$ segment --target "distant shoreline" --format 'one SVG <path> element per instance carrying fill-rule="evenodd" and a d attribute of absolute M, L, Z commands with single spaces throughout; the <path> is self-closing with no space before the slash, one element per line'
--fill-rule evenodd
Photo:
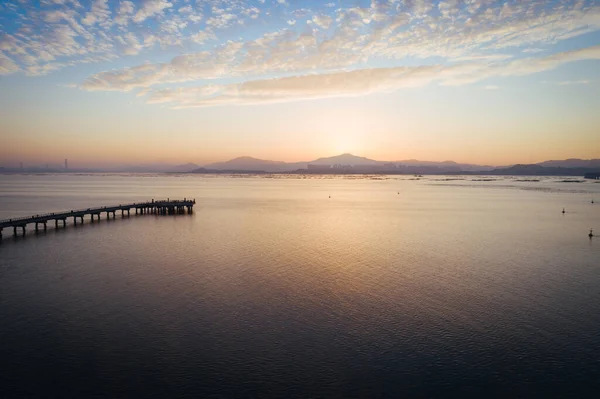
<path fill-rule="evenodd" d="M 141 172 L 119 171 L 103 171 L 99 170 L 91 171 L 12 171 L 0 170 L 0 175 L 67 175 L 71 174 L 78 175 L 101 175 L 105 174 L 116 175 L 227 175 L 307 175 L 316 176 L 320 175 L 331 176 L 411 176 L 417 179 L 427 176 L 475 176 L 490 177 L 503 176 L 526 177 L 567 177 L 571 178 L 576 177 L 587 180 L 599 180 L 600 172 L 586 172 L 584 173 L 576 168 L 569 170 L 571 168 L 565 168 L 559 173 L 528 173 L 511 173 L 499 170 L 493 171 L 465 171 L 455 172 L 417 173 L 394 171 L 386 171 L 358 172 L 345 170 L 317 171 L 304 170 L 288 171 L 276 171 L 272 172 L 256 170 L 209 170 L 185 172 L 175 172 L 155 171 Z M 524 181 L 539 181 L 529 179 Z"/>

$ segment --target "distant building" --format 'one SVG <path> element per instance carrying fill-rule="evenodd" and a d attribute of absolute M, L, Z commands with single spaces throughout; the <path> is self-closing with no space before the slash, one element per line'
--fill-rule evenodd
<path fill-rule="evenodd" d="M 309 164 L 308 163 L 307 168 L 309 171 L 316 171 L 329 170 L 331 169 L 331 165 L 318 165 Z"/>
<path fill-rule="evenodd" d="M 349 170 L 353 168 L 353 166 L 351 165 L 336 164 L 332 166 L 334 167 L 332 168 L 336 169 L 340 169 Z"/>

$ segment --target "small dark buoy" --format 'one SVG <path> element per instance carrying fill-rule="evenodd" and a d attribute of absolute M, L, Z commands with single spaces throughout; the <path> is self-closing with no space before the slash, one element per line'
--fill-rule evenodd
<path fill-rule="evenodd" d="M 330 198 L 331 198 L 330 194 L 329 197 Z"/>
<path fill-rule="evenodd" d="M 563 208 L 562 213 L 565 214 L 566 212 L 565 213 L 565 208 Z"/>
<path fill-rule="evenodd" d="M 399 191 L 397 194 L 399 195 Z"/>
<path fill-rule="evenodd" d="M 594 229 L 590 229 L 590 233 L 587 235 L 591 238 L 594 237 L 593 230 Z"/>

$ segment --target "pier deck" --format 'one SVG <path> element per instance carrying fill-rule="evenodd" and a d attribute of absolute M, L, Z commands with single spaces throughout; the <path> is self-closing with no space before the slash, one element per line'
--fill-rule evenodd
<path fill-rule="evenodd" d="M 82 224 L 85 217 L 90 215 L 92 223 L 96 217 L 100 221 L 102 213 L 106 213 L 106 218 L 109 219 L 112 213 L 113 220 L 116 216 L 116 212 L 121 211 L 121 216 L 130 215 L 131 210 L 135 210 L 135 214 L 171 214 L 192 213 L 196 200 L 192 199 L 174 200 L 168 199 L 166 200 L 153 200 L 148 202 L 83 209 L 37 215 L 0 220 L 0 241 L 2 238 L 2 230 L 5 228 L 13 228 L 13 233 L 16 237 L 20 228 L 23 236 L 26 234 L 26 226 L 29 224 L 34 224 L 36 233 L 41 227 L 46 231 L 48 222 L 54 221 L 56 229 L 61 225 L 66 228 L 68 218 L 73 218 L 73 224 L 77 225 L 78 219 Z"/>

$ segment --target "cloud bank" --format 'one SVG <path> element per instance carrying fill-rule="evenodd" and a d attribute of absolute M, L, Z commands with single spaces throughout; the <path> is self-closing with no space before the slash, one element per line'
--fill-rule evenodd
<path fill-rule="evenodd" d="M 594 0 L 523 1 L 505 0 L 381 0 L 333 3 L 310 3 L 311 8 L 296 8 L 295 3 L 277 0 L 172 0 L 116 1 L 41 0 L 39 5 L 19 0 L 11 0 L 0 4 L 0 76 L 13 74 L 42 75 L 83 63 L 92 64 L 146 54 L 150 62 L 99 72 L 78 83 L 80 89 L 91 91 L 137 91 L 151 103 L 165 103 L 175 107 L 209 106 L 223 104 L 249 104 L 385 92 L 437 82 L 443 85 L 464 85 L 495 77 L 522 76 L 549 70 L 570 62 L 598 59 L 598 46 L 590 45 L 568 51 L 553 52 L 558 44 L 600 30 L 600 5 Z M 166 52 L 180 53 L 169 61 L 152 62 Z M 196 82 L 197 87 L 189 87 L 189 82 Z"/>

